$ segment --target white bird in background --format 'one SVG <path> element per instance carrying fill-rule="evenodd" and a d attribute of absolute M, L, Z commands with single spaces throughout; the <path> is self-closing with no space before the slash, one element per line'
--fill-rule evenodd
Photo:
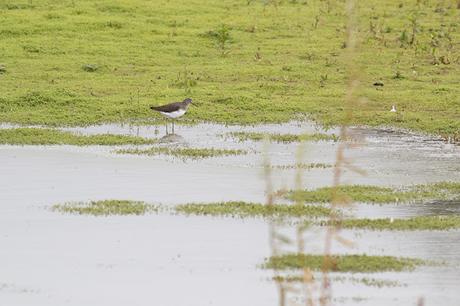
<path fill-rule="evenodd" d="M 390 111 L 391 112 L 396 112 L 396 109 L 395 105 L 392 105 L 392 107 Z"/>

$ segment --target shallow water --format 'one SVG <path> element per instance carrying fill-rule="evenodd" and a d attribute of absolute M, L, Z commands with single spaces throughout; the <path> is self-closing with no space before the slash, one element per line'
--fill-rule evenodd
<path fill-rule="evenodd" d="M 250 150 L 248 155 L 185 161 L 167 156 L 131 156 L 113 154 L 114 147 L 30 146 L 0 146 L 0 300 L 2 305 L 151 305 L 278 305 L 275 285 L 269 280 L 271 272 L 256 268 L 269 255 L 268 224 L 260 219 L 217 218 L 152 215 L 137 217 L 93 217 L 56 214 L 48 210 L 50 206 L 57 203 L 115 198 L 169 204 L 234 200 L 263 201 L 265 185 L 261 167 L 263 144 L 251 141 L 241 142 L 220 135 L 241 130 L 283 133 L 313 132 L 320 129 L 307 123 L 292 122 L 284 125 L 264 125 L 249 127 L 202 124 L 194 126 L 176 126 L 176 133 L 183 137 L 160 145 L 241 149 Z M 423 267 L 411 273 L 378 273 L 369 277 L 397 280 L 408 287 L 377 288 L 341 282 L 333 283 L 335 304 L 356 305 L 359 296 L 362 305 L 415 305 L 418 296 L 424 296 L 428 305 L 459 305 L 460 263 L 460 231 L 436 232 L 420 231 L 408 233 L 388 232 L 344 231 L 344 235 L 356 242 L 356 249 L 337 248 L 336 252 L 348 252 L 405 256 L 447 261 L 447 266 Z M 435 138 L 400 132 L 356 128 L 355 137 L 366 139 L 362 146 L 348 152 L 355 163 L 368 172 L 367 177 L 348 171 L 344 182 L 395 186 L 449 180 L 460 181 L 460 148 Z M 460 203 L 453 201 L 418 205 L 358 205 L 354 211 L 360 217 L 402 217 L 439 214 L 460 214 Z M 160 138 L 164 133 L 163 127 L 136 127 L 125 125 L 104 125 L 95 127 L 68 129 L 82 134 L 113 133 Z M 305 162 L 334 164 L 337 143 L 324 141 L 307 144 L 305 152 Z M 296 144 L 271 144 L 269 152 L 274 165 L 294 164 Z M 305 186 L 311 188 L 330 185 L 332 181 L 332 169 L 314 169 L 304 174 Z M 322 252 L 324 229 L 313 228 L 306 233 L 307 251 L 317 253 Z M 294 170 L 273 169 L 275 188 L 294 187 Z"/>

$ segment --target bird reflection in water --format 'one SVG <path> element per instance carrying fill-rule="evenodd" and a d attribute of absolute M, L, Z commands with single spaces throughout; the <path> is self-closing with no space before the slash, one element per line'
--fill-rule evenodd
<path fill-rule="evenodd" d="M 176 134 L 166 134 L 166 135 L 162 137 L 159 139 L 159 143 L 175 143 L 186 144 L 186 142 L 185 138 L 180 135 Z"/>

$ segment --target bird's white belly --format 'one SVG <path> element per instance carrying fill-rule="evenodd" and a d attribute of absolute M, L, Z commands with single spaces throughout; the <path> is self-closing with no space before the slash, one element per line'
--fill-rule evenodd
<path fill-rule="evenodd" d="M 166 117 L 174 119 L 182 116 L 186 113 L 186 110 L 182 109 L 179 109 L 179 110 L 172 112 L 169 113 L 165 112 L 159 112 Z"/>

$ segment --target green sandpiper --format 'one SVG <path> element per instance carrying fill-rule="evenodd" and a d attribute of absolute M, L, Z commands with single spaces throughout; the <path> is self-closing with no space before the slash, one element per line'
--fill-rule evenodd
<path fill-rule="evenodd" d="M 160 106 L 151 106 L 150 109 L 160 112 L 162 115 L 170 119 L 172 119 L 172 132 L 174 135 L 174 119 L 178 118 L 182 116 L 186 113 L 189 106 L 192 102 L 192 98 L 187 98 L 181 102 L 175 102 L 168 104 Z M 166 127 L 166 132 L 168 135 L 167 125 Z"/>

